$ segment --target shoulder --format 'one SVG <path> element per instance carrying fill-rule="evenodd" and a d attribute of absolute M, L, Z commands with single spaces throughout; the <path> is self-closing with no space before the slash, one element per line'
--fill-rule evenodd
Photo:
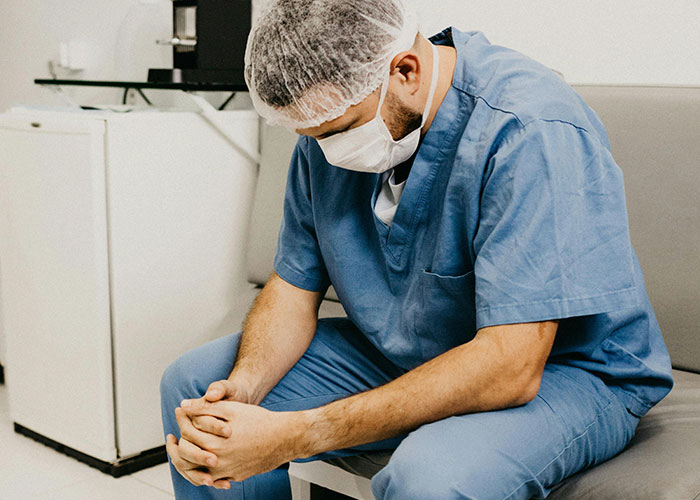
<path fill-rule="evenodd" d="M 596 136 L 605 144 L 608 140 L 604 127 L 595 113 L 571 87 L 555 71 L 519 52 L 502 46 L 491 44 L 481 32 L 464 33 L 455 30 L 453 36 L 458 53 L 458 66 L 455 70 L 454 86 L 474 99 L 476 115 L 490 121 L 508 123 L 512 119 L 525 128 L 531 122 L 556 122 L 565 123 Z"/>
<path fill-rule="evenodd" d="M 292 155 L 291 168 L 302 170 L 307 177 L 320 174 L 327 170 L 326 166 L 328 166 L 325 157 L 316 140 L 312 137 L 303 135 L 299 135 Z"/>

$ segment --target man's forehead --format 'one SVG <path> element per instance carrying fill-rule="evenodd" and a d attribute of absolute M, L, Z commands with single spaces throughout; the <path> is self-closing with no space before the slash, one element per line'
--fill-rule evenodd
<path fill-rule="evenodd" d="M 329 121 L 327 121 L 317 126 L 303 129 L 297 129 L 296 131 L 298 134 L 311 136 L 320 138 L 328 134 L 336 132 L 346 127 L 348 123 L 352 121 L 353 110 L 349 109 L 344 114 L 339 117 Z"/>
<path fill-rule="evenodd" d="M 320 126 L 295 130 L 298 134 L 321 138 L 325 137 L 347 130 L 357 124 L 358 125 L 367 120 L 365 118 L 375 111 L 376 106 L 374 93 L 372 93 L 361 102 L 348 108 L 344 114 L 332 120 L 327 121 L 319 125 Z"/>

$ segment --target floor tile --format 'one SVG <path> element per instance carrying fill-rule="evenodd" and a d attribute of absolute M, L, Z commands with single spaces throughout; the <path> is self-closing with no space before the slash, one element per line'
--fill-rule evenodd
<path fill-rule="evenodd" d="M 117 479 L 102 473 L 99 477 L 87 480 L 62 488 L 53 490 L 31 497 L 32 500 L 159 500 L 171 500 L 175 497 L 154 487 L 147 485 L 128 476 Z"/>
<path fill-rule="evenodd" d="M 134 475 L 115 479 L 76 460 L 15 432 L 9 415 L 6 386 L 0 384 L 0 499 L 5 500 L 113 500 L 156 500 L 173 498 L 168 469 L 166 464 L 142 471 Z"/>
<path fill-rule="evenodd" d="M 129 476 L 148 485 L 155 487 L 172 495 L 174 494 L 168 463 L 164 463 L 132 474 Z"/>
<path fill-rule="evenodd" d="M 64 487 L 79 481 L 95 477 L 99 472 L 69 457 L 65 456 L 46 446 L 14 432 L 11 421 L 4 415 L 0 421 L 0 442 L 2 446 L 0 453 L 0 488 L 5 498 L 14 499 L 37 494 L 43 491 Z"/>

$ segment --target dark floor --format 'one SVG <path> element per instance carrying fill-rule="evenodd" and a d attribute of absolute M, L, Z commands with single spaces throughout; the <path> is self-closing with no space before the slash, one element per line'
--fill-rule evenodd
<path fill-rule="evenodd" d="M 352 500 L 351 497 L 346 496 L 332 491 L 321 487 L 316 485 L 311 485 L 311 500 Z"/>

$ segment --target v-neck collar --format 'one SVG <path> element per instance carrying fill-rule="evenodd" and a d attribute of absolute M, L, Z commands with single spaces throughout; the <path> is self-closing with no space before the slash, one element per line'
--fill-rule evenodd
<path fill-rule="evenodd" d="M 461 122 L 456 115 L 464 112 L 460 97 L 461 92 L 454 87 L 454 79 L 438 110 L 428 131 L 422 141 L 407 179 L 390 228 L 374 213 L 374 207 L 382 187 L 383 175 L 377 174 L 371 201 L 371 210 L 376 228 L 390 267 L 395 271 L 402 270 L 411 252 L 404 251 L 413 239 L 420 224 L 429 214 L 426 208 L 430 191 L 442 160 L 446 154 L 447 147 L 454 137 L 457 128 L 455 124 Z M 450 45 L 452 40 L 441 36 L 444 32 L 430 39 L 440 45 Z M 460 52 L 457 47 L 456 67 L 460 65 Z"/>

